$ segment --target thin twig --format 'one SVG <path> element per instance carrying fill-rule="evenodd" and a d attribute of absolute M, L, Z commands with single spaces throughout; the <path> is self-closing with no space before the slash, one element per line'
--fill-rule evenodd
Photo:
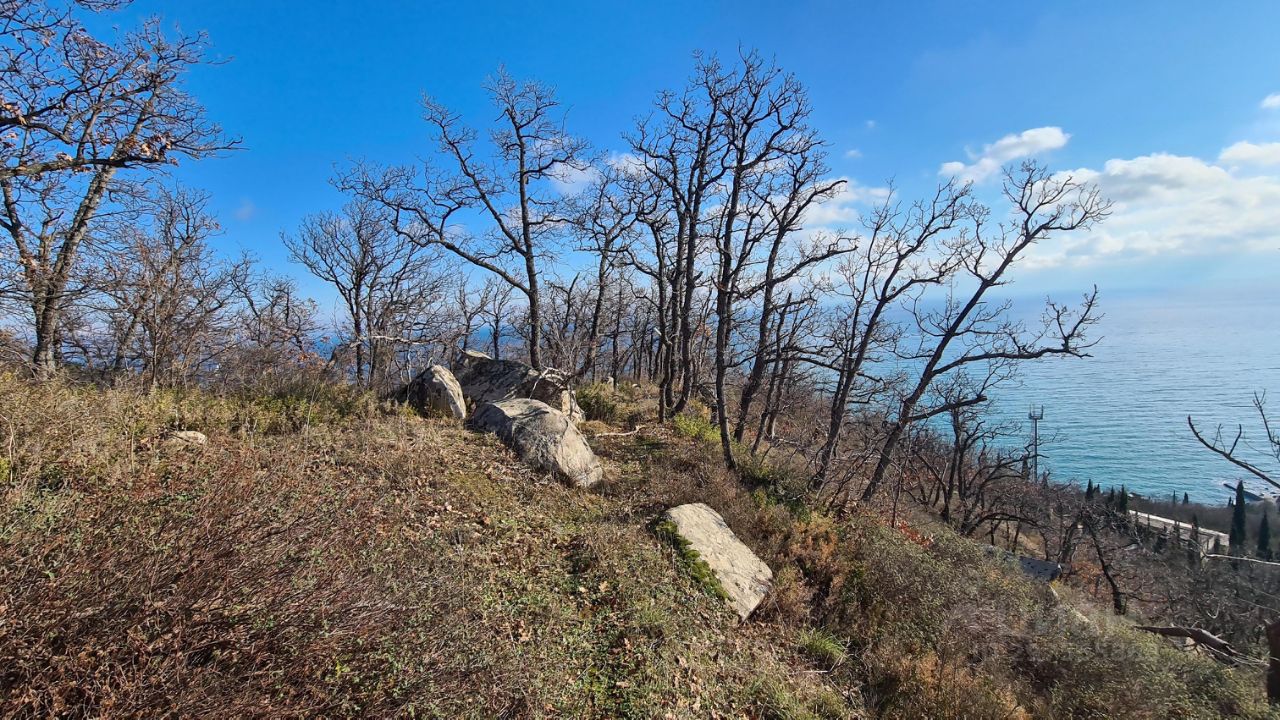
<path fill-rule="evenodd" d="M 642 423 L 632 430 L 625 432 L 619 432 L 601 433 L 590 436 L 593 438 L 608 437 L 622 437 L 631 436 L 636 434 L 645 427 Z"/>

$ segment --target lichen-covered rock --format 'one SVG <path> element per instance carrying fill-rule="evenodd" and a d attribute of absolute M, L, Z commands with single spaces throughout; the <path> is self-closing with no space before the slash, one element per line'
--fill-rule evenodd
<path fill-rule="evenodd" d="M 680 541 L 682 549 L 697 554 L 693 561 L 704 563 L 718 582 L 720 590 L 743 620 L 749 616 L 769 591 L 773 575 L 771 569 L 740 541 L 718 513 L 704 503 L 692 503 L 671 508 L 664 513 L 664 518 Z"/>
<path fill-rule="evenodd" d="M 470 423 L 475 429 L 494 433 L 518 454 L 525 463 L 536 469 L 550 472 L 568 484 L 579 487 L 593 487 L 603 476 L 602 466 L 583 436 L 564 413 L 540 401 L 528 398 L 513 398 L 484 404 L 477 409 Z"/>
<path fill-rule="evenodd" d="M 433 364 L 417 375 L 400 393 L 401 399 L 423 414 L 457 418 L 464 418 L 467 414 L 464 396 L 459 382 L 448 368 Z"/>
<path fill-rule="evenodd" d="M 522 362 L 511 360 L 495 360 L 478 351 L 469 350 L 460 353 L 455 363 L 455 372 L 464 396 L 477 407 L 486 403 L 515 398 L 529 398 L 538 400 L 568 415 L 573 422 L 580 422 L 584 416 L 577 404 L 570 386 L 568 374 L 552 368 L 539 371 Z"/>

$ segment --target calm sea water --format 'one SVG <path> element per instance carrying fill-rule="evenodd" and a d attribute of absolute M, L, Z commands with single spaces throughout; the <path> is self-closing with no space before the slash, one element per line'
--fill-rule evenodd
<path fill-rule="evenodd" d="M 1041 437 L 1057 434 L 1057 441 L 1042 446 L 1042 468 L 1048 467 L 1057 480 L 1092 481 L 1107 486 L 1124 484 L 1132 491 L 1160 498 L 1187 492 L 1194 501 L 1224 503 L 1229 493 L 1221 484 L 1245 478 L 1247 487 L 1261 491 L 1267 486 L 1249 481 L 1248 475 L 1199 446 L 1185 422 L 1189 413 L 1203 430 L 1225 422 L 1233 437 L 1236 423 L 1245 423 L 1246 439 L 1263 437 L 1252 403 L 1253 392 L 1269 389 L 1273 416 L 1280 421 L 1280 292 L 1265 292 L 1242 297 L 1206 293 L 1159 299 L 1103 299 L 1105 317 L 1094 333 L 1102 338 L 1091 358 L 1051 360 L 1025 366 L 1020 383 L 998 390 L 994 411 L 1006 418 L 1020 418 L 1029 437 L 1030 425 L 1026 418 L 1030 403 L 1044 404 Z"/>

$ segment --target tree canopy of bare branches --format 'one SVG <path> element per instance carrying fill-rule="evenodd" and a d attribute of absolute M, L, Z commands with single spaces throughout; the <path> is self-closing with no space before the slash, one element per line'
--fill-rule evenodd
<path fill-rule="evenodd" d="M 92 36 L 76 18 L 75 8 L 36 1 L 0 4 L 0 50 L 6 70 L 0 76 L 0 227 L 8 237 L 21 282 L 16 292 L 31 311 L 35 338 L 33 364 L 37 374 L 47 374 L 55 368 L 61 317 L 76 291 L 73 285 L 83 247 L 120 171 L 163 168 L 184 158 L 199 159 L 236 145 L 205 117 L 204 108 L 183 90 L 183 77 L 192 67 L 205 62 L 206 42 L 204 36 L 165 35 L 156 19 L 110 43 Z M 80 3 L 89 10 L 112 8 L 117 2 Z"/>

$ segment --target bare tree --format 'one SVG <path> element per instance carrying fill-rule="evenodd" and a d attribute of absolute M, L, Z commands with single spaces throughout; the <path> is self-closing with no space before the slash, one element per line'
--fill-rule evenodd
<path fill-rule="evenodd" d="M 1225 460 L 1276 488 L 1280 488 L 1280 481 L 1276 480 L 1277 472 L 1261 468 L 1259 461 L 1244 458 L 1241 451 L 1249 451 L 1260 457 L 1275 463 L 1280 463 L 1280 435 L 1273 429 L 1266 407 L 1266 392 L 1254 393 L 1252 403 L 1258 417 L 1263 436 L 1261 446 L 1247 440 L 1243 424 L 1238 424 L 1233 438 L 1228 442 L 1224 434 L 1222 425 L 1218 425 L 1212 437 L 1206 437 L 1195 424 L 1191 416 L 1187 415 L 1187 423 L 1193 435 L 1204 447 Z"/>
<path fill-rule="evenodd" d="M 720 86 L 721 67 L 714 60 L 699 59 L 694 76 L 682 93 L 664 92 L 659 95 L 652 115 L 640 121 L 628 140 L 636 159 L 635 192 L 643 199 L 641 217 L 653 242 L 647 259 L 636 253 L 631 256 L 632 266 L 655 281 L 658 298 L 660 419 L 684 409 L 695 383 L 695 343 L 698 287 L 705 273 L 698 267 L 715 232 L 714 218 L 727 168 L 729 144 L 723 131 L 726 89 Z"/>
<path fill-rule="evenodd" d="M 491 286 L 487 284 L 477 291 L 471 287 L 470 277 L 461 276 L 453 289 L 454 309 L 452 315 L 457 324 L 456 337 L 445 343 L 451 347 L 455 346 L 463 352 L 469 349 L 471 339 L 485 310 L 491 291 Z"/>
<path fill-rule="evenodd" d="M 714 399 L 724 462 L 733 467 L 732 444 L 745 433 L 746 415 L 761 387 L 770 359 L 758 350 L 770 342 L 770 324 L 776 320 L 778 291 L 808 268 L 847 250 L 839 240 L 802 246 L 794 244 L 807 209 L 839 192 L 844 182 L 826 179 L 822 142 L 807 124 L 810 108 L 804 88 L 795 78 L 749 52 L 728 68 L 717 60 L 699 58 L 693 77 L 682 94 L 661 94 L 654 116 L 641 122 L 630 139 L 642 219 L 654 241 L 645 258 L 632 254 L 632 264 L 657 284 L 664 412 L 680 412 L 692 391 L 696 378 L 697 288 L 702 277 L 710 275 L 714 323 L 713 359 Z M 748 358 L 738 356 L 737 322 L 748 300 L 763 295 L 754 360 L 740 401 L 746 405 L 731 429 L 727 380 L 731 371 Z M 698 266 L 709 254 L 710 264 L 705 270 Z M 673 391 L 680 378 L 679 397 Z"/>
<path fill-rule="evenodd" d="M 484 284 L 481 295 L 481 317 L 486 321 L 492 357 L 501 360 L 504 326 L 508 326 L 514 321 L 511 316 L 514 288 L 495 278 L 488 278 Z"/>
<path fill-rule="evenodd" d="M 1009 282 L 1009 274 L 1029 248 L 1053 234 L 1088 228 L 1106 216 L 1110 207 L 1096 189 L 1068 177 L 1057 177 L 1032 161 L 1006 173 L 1003 191 L 1012 206 L 1011 218 L 988 231 L 984 213 L 975 214 L 971 233 L 963 233 L 949 241 L 961 275 L 940 310 L 914 305 L 915 348 L 902 355 L 906 361 L 919 364 L 920 370 L 898 399 L 896 412 L 887 430 L 877 464 L 861 496 L 864 501 L 873 498 L 893 463 L 898 444 L 911 424 L 986 400 L 990 387 L 1008 377 L 1018 363 L 1053 356 L 1084 356 L 1091 345 L 1085 333 L 1096 320 L 1096 289 L 1085 296 L 1080 307 L 1074 308 L 1048 301 L 1040 328 L 1031 329 L 1009 317 L 1010 306 L 1007 302 L 992 304 L 987 294 Z M 967 377 L 970 391 L 960 396 L 932 393 L 957 375 Z"/>
<path fill-rule="evenodd" d="M 490 134 L 492 152 L 487 156 L 476 155 L 477 131 L 464 125 L 458 115 L 433 99 L 424 99 L 425 120 L 434 132 L 446 171 L 428 167 L 419 183 L 415 169 L 403 167 L 377 172 L 361 167 L 346 180 L 346 185 L 390 208 L 396 231 L 418 243 L 437 245 L 469 263 L 486 270 L 525 296 L 528 307 L 528 351 L 531 364 L 541 370 L 541 281 L 543 264 L 551 260 L 565 230 L 566 220 L 555 182 L 571 172 L 587 172 L 586 143 L 567 134 L 553 90 L 535 82 L 517 82 L 501 71 L 486 86 L 501 118 Z M 488 227 L 484 232 L 474 233 L 454 223 L 468 210 Z"/>
<path fill-rule="evenodd" d="M 954 407 L 949 413 L 951 437 L 945 453 L 925 452 L 917 444 L 916 455 L 932 485 L 926 503 L 938 507 L 942 520 L 951 523 L 962 535 L 972 535 L 985 528 L 994 532 L 1001 523 L 1035 521 L 1020 509 L 1019 499 L 1024 493 L 1028 479 L 1025 469 L 1027 456 L 998 447 L 999 440 L 1012 434 L 1013 427 L 988 421 L 984 416 L 988 409 L 981 406 Z"/>
<path fill-rule="evenodd" d="M 866 235 L 855 255 L 841 264 L 833 292 L 846 300 L 835 308 L 826 350 L 810 361 L 834 372 L 825 437 L 820 448 L 812 484 L 815 489 L 824 486 L 852 405 L 865 405 L 886 386 L 883 378 L 869 376 L 863 368 L 894 347 L 902 332 L 890 316 L 890 309 L 917 297 L 922 290 L 938 285 L 955 271 L 955 259 L 940 251 L 942 238 L 974 213 L 970 187 L 958 185 L 954 180 L 941 185 L 931 198 L 902 209 L 892 192 L 865 220 Z"/>
<path fill-rule="evenodd" d="M 319 326 L 316 320 L 317 309 L 315 301 L 300 297 L 296 285 L 291 279 L 272 275 L 250 275 L 238 284 L 237 291 L 241 317 L 237 324 L 241 337 L 237 345 L 243 350 L 253 350 L 263 356 L 257 366 L 269 368 L 300 363 L 314 355 L 314 345 Z"/>
<path fill-rule="evenodd" d="M 336 289 L 344 307 L 351 345 L 355 348 L 355 373 L 357 382 L 373 385 L 389 380 L 392 356 L 400 347 L 431 342 L 437 338 L 420 327 L 421 316 L 443 291 L 444 282 L 430 248 L 393 231 L 393 216 L 381 205 L 362 197 L 349 202 L 340 213 L 323 213 L 305 218 L 296 235 L 282 236 L 294 260 Z"/>
<path fill-rule="evenodd" d="M 605 306 L 620 262 L 621 246 L 629 243 L 638 220 L 635 197 L 619 187 L 619 170 L 609 167 L 602 171 L 597 181 L 573 202 L 573 226 L 579 239 L 579 249 L 595 255 L 596 265 L 590 311 L 583 343 L 584 350 L 581 364 L 574 363 L 573 377 L 583 377 L 593 372 L 599 352 Z"/>
<path fill-rule="evenodd" d="M 760 243 L 764 257 L 759 261 L 749 258 L 746 262 L 748 273 L 752 263 L 761 262 L 764 267 L 758 278 L 747 278 L 738 293 L 743 300 L 759 297 L 755 343 L 750 358 L 750 367 L 741 390 L 733 439 L 741 443 L 753 403 L 771 367 L 785 365 L 784 351 L 789 349 L 778 342 L 788 315 L 793 321 L 805 315 L 794 312 L 801 306 L 810 304 L 815 294 L 824 290 L 810 272 L 828 261 L 855 250 L 848 237 L 818 233 L 807 241 L 799 238 L 806 214 L 813 206 L 834 198 L 846 181 L 828 179 L 823 148 L 813 134 L 781 139 L 786 145 L 762 181 L 749 185 L 748 214 L 759 227 Z M 799 298 L 788 292 L 787 301 L 781 302 L 780 294 L 791 284 L 806 284 L 807 290 Z M 743 237 L 753 234 L 749 229 Z"/>
<path fill-rule="evenodd" d="M 135 365 L 152 386 L 182 385 L 230 345 L 237 289 L 245 283 L 251 266 L 248 260 L 228 261 L 217 258 L 208 242 L 220 229 L 215 219 L 207 212 L 208 195 L 195 190 L 159 188 L 127 222 L 113 224 L 115 239 L 102 271 L 102 291 L 111 304 L 105 309 L 113 330 L 114 354 L 110 368 L 118 372 Z"/>
<path fill-rule="evenodd" d="M 55 6 L 44 0 L 0 3 L 0 47 L 5 69 L 0 78 L 0 188 L 0 225 L 12 242 L 21 278 L 19 294 L 32 313 L 34 341 L 33 365 L 38 376 L 48 375 L 56 366 L 60 321 L 70 300 L 69 289 L 95 218 L 121 170 L 162 168 L 184 158 L 202 158 L 236 145 L 205 119 L 204 108 L 183 91 L 182 77 L 191 67 L 203 63 L 207 44 L 203 35 L 166 37 L 154 19 L 113 44 L 94 38 L 75 17 L 70 5 Z M 111 8 L 121 3 L 85 2 L 88 9 Z"/>

